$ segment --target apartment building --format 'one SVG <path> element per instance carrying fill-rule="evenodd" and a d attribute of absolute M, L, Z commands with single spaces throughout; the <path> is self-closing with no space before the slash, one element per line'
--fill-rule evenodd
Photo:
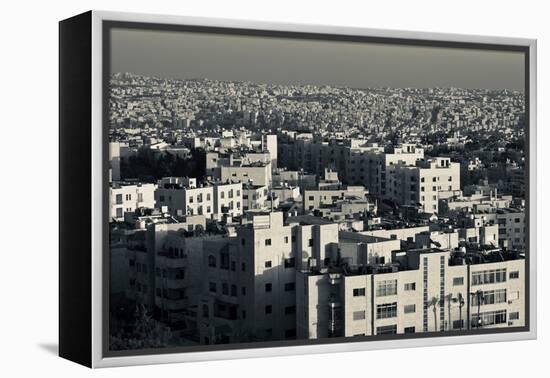
<path fill-rule="evenodd" d="M 223 240 L 205 243 L 203 293 L 199 307 L 199 316 L 201 343 L 212 343 L 241 341 L 294 339 L 296 335 L 296 293 L 295 288 L 296 266 L 313 266 L 318 261 L 323 261 L 331 243 L 337 242 L 338 238 L 337 224 L 309 224 L 306 219 L 297 219 L 284 223 L 282 212 L 254 214 L 237 230 L 237 237 Z"/>
<path fill-rule="evenodd" d="M 244 206 L 243 201 L 243 184 L 240 182 L 232 182 L 230 181 L 226 182 L 216 181 L 211 183 L 213 185 L 214 203 L 214 218 L 220 220 L 225 216 L 236 217 L 242 215 Z"/>
<path fill-rule="evenodd" d="M 386 171 L 388 175 L 385 184 L 385 192 L 383 196 L 392 200 L 401 205 L 418 205 L 421 211 L 428 213 L 439 213 L 439 206 L 440 193 L 445 192 L 452 192 L 460 190 L 460 164 L 451 162 L 450 158 L 433 158 L 435 159 L 417 160 L 414 166 L 400 164 L 398 165 L 390 165 Z"/>
<path fill-rule="evenodd" d="M 235 167 L 253 165 L 258 163 L 263 164 L 271 164 L 272 161 L 270 152 L 266 151 L 251 151 L 245 150 L 241 151 L 229 150 L 228 152 L 212 151 L 208 151 L 206 154 L 206 175 L 211 177 L 217 180 L 221 179 L 221 167 Z"/>
<path fill-rule="evenodd" d="M 412 144 L 405 144 L 397 146 L 388 151 L 376 144 L 368 144 L 364 145 L 351 145 L 345 154 L 346 160 L 345 165 L 346 169 L 344 173 L 343 178 L 346 182 L 356 184 L 361 184 L 367 187 L 371 193 L 384 197 L 387 195 L 387 181 L 391 175 L 391 167 L 395 165 L 415 165 L 416 161 L 424 158 L 424 150 Z"/>
<path fill-rule="evenodd" d="M 155 195 L 156 185 L 152 184 L 138 183 L 139 184 L 125 183 L 113 183 L 109 189 L 110 209 L 110 221 L 124 221 L 124 213 L 132 213 L 139 208 L 155 208 Z"/>
<path fill-rule="evenodd" d="M 268 186 L 272 185 L 272 180 L 271 163 L 256 162 L 245 165 L 237 166 L 222 166 L 220 172 L 221 181 L 225 181 L 229 180 L 236 181 L 240 181 L 244 183 L 251 183 L 255 185 Z"/>
<path fill-rule="evenodd" d="M 282 202 L 287 201 L 298 201 L 301 197 L 300 192 L 300 188 L 286 184 L 278 186 L 273 186 L 270 191 L 272 195 L 273 195 L 277 198 Z"/>
<path fill-rule="evenodd" d="M 194 215 L 203 215 L 208 219 L 212 219 L 215 213 L 214 200 L 214 187 L 208 183 L 197 184 L 197 180 L 193 178 L 168 177 L 159 180 L 157 189 L 154 194 L 157 208 L 165 208 L 169 213 L 177 216 Z"/>
<path fill-rule="evenodd" d="M 278 144 L 277 135 L 271 134 L 263 134 L 262 137 L 262 150 L 269 152 L 271 163 L 272 170 L 277 168 L 278 154 Z"/>
<path fill-rule="evenodd" d="M 490 191 L 488 195 L 481 193 L 477 193 L 466 196 L 461 194 L 450 198 L 440 199 L 439 204 L 439 213 L 445 215 L 453 215 L 462 212 L 471 212 L 475 213 L 482 212 L 487 212 L 494 209 L 509 208 L 513 201 L 513 197 L 510 195 L 498 196 L 495 189 L 495 191 Z"/>
<path fill-rule="evenodd" d="M 497 251 L 482 254 L 475 253 L 456 254 L 448 250 L 430 248 L 393 253 L 392 263 L 384 265 L 358 266 L 354 268 L 313 271 L 302 271 L 297 273 L 297 317 L 298 337 L 308 338 L 365 336 L 450 331 L 487 328 L 520 327 L 525 324 L 525 295 L 524 280 L 518 278 L 524 273 L 525 261 L 518 256 Z"/>
<path fill-rule="evenodd" d="M 365 200 L 368 192 L 363 186 L 351 186 L 349 187 L 344 187 L 337 189 L 329 189 L 305 190 L 303 196 L 303 201 L 304 211 L 312 211 L 320 208 L 324 206 L 332 206 L 337 201 L 349 199 Z"/>
<path fill-rule="evenodd" d="M 128 240 L 126 251 L 126 264 L 129 268 L 126 296 L 137 303 L 146 306 L 151 313 L 170 326 L 172 330 L 182 331 L 189 331 L 197 328 L 196 319 L 196 308 L 202 288 L 202 278 L 201 273 L 203 254 L 203 244 L 206 240 L 210 241 L 223 238 L 223 235 L 209 234 L 204 234 L 205 224 L 205 217 L 202 215 L 186 216 L 179 222 L 175 222 L 170 218 L 166 218 L 162 221 L 158 220 L 148 225 L 146 230 L 137 232 Z"/>
<path fill-rule="evenodd" d="M 269 190 L 267 186 L 254 185 L 250 184 L 243 184 L 243 210 L 260 210 L 264 211 L 269 209 L 268 199 L 269 195 Z"/>
<path fill-rule="evenodd" d="M 526 238 L 525 213 L 523 209 L 517 208 L 501 208 L 489 211 L 479 212 L 473 215 L 474 218 L 480 220 L 485 224 L 494 224 L 498 225 L 498 245 L 504 248 L 520 250 L 525 250 L 526 246 Z"/>
<path fill-rule="evenodd" d="M 308 189 L 317 188 L 317 174 L 309 174 L 302 171 L 294 171 L 284 170 L 279 168 L 273 172 L 272 177 L 272 181 L 274 186 L 278 186 L 287 185 L 300 188 L 301 191 Z"/>

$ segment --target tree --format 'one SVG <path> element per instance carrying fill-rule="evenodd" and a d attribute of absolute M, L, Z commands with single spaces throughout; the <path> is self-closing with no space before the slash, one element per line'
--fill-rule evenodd
<path fill-rule="evenodd" d="M 463 327 L 462 314 L 462 309 L 465 303 L 464 297 L 463 297 L 461 293 L 459 293 L 456 298 L 453 298 L 453 301 L 458 303 L 459 305 L 459 311 L 460 329 L 464 328 Z"/>
<path fill-rule="evenodd" d="M 439 299 L 435 296 L 431 298 L 431 299 L 428 306 L 433 308 L 434 318 L 434 324 L 435 328 L 434 331 L 436 332 L 438 331 L 437 314 L 437 307 L 439 303 Z"/>
<path fill-rule="evenodd" d="M 480 307 L 482 303 L 484 303 L 485 297 L 484 299 L 484 294 L 482 290 L 478 290 L 474 293 L 471 293 L 472 299 L 473 301 L 477 301 L 477 321 L 476 328 L 480 328 L 482 325 L 482 320 L 480 316 Z"/>
<path fill-rule="evenodd" d="M 444 297 L 447 303 L 448 309 L 448 330 L 450 331 L 452 328 L 452 324 L 451 305 L 453 301 L 454 303 L 455 297 L 454 299 L 452 293 L 450 293 Z"/>
<path fill-rule="evenodd" d="M 167 347 L 172 337 L 170 329 L 154 319 L 148 312 L 144 305 L 137 305 L 134 318 L 136 320 L 130 325 L 122 329 L 116 334 L 110 336 L 110 345 L 112 350 L 126 350 L 152 348 Z"/>

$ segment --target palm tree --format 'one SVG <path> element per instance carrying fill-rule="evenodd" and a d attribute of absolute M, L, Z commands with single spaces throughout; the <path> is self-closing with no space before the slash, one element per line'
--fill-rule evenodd
<path fill-rule="evenodd" d="M 448 327 L 447 327 L 449 331 L 452 329 L 452 323 L 451 306 L 452 302 L 456 302 L 455 297 L 454 299 L 452 293 L 450 293 L 444 297 L 447 303 L 448 309 Z"/>
<path fill-rule="evenodd" d="M 438 331 L 437 318 L 437 306 L 439 303 L 439 299 L 436 297 L 432 297 L 428 306 L 429 306 L 433 307 L 434 317 L 434 323 L 435 327 L 434 331 L 436 332 Z"/>
<path fill-rule="evenodd" d="M 459 311 L 460 329 L 464 328 L 463 327 L 462 314 L 462 307 L 464 306 L 465 302 L 465 301 L 461 293 L 458 293 L 457 297 L 455 298 L 453 298 L 453 302 L 458 302 L 459 306 Z"/>
<path fill-rule="evenodd" d="M 481 305 L 484 301 L 484 295 L 482 290 L 478 290 L 474 293 L 471 293 L 472 299 L 473 300 L 477 300 L 477 321 L 476 328 L 478 328 L 482 325 L 482 321 L 480 317 L 480 307 Z"/>

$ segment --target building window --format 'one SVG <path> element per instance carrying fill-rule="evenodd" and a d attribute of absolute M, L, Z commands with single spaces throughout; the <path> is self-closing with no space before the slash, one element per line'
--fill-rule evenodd
<path fill-rule="evenodd" d="M 216 267 L 216 260 L 215 256 L 211 255 L 209 255 L 208 258 L 208 263 L 209 267 Z"/>
<path fill-rule="evenodd" d="M 509 273 L 509 279 L 518 279 L 519 277 L 519 271 L 513 271 Z"/>
<path fill-rule="evenodd" d="M 116 208 L 116 217 L 119 218 L 123 217 L 123 208 Z"/>
<path fill-rule="evenodd" d="M 285 338 L 287 339 L 291 339 L 296 337 L 296 329 L 294 328 L 292 329 L 285 330 Z"/>
<path fill-rule="evenodd" d="M 271 240 L 272 239 L 266 239 L 265 242 L 265 246 L 270 246 L 272 245 Z"/>
<path fill-rule="evenodd" d="M 265 307 L 265 314 L 271 314 L 272 312 L 272 306 L 270 305 L 266 306 Z"/>
<path fill-rule="evenodd" d="M 404 329 L 404 333 L 407 334 L 414 334 L 415 332 L 415 327 L 413 326 L 409 327 L 405 327 Z"/>
<path fill-rule="evenodd" d="M 476 272 L 472 273 L 472 286 L 484 284 L 491 284 L 495 283 L 506 282 L 506 267 L 501 269 L 495 269 Z"/>
<path fill-rule="evenodd" d="M 366 312 L 364 311 L 354 311 L 353 314 L 353 320 L 364 320 L 366 316 Z"/>
<path fill-rule="evenodd" d="M 453 280 L 453 286 L 462 286 L 464 283 L 464 277 L 454 277 Z"/>
<path fill-rule="evenodd" d="M 222 294 L 224 295 L 228 295 L 229 293 L 229 287 L 227 283 L 222 283 Z"/>
<path fill-rule="evenodd" d="M 237 286 L 235 285 L 231 285 L 231 296 L 232 296 L 236 297 L 237 295 Z"/>
<path fill-rule="evenodd" d="M 286 283 L 284 287 L 284 290 L 287 291 L 294 291 L 295 289 L 295 283 L 293 282 L 289 282 L 291 283 Z"/>
<path fill-rule="evenodd" d="M 412 282 L 410 283 L 405 283 L 404 288 L 405 291 L 415 291 L 416 289 L 416 282 Z"/>
<path fill-rule="evenodd" d="M 503 303 L 507 302 L 507 296 L 506 289 L 499 289 L 497 290 L 491 290 L 479 292 L 479 294 L 473 295 L 472 302 L 472 306 L 477 306 L 478 304 L 483 305 L 487 305 Z"/>
<path fill-rule="evenodd" d="M 291 315 L 296 313 L 296 306 L 287 306 L 284 311 L 285 315 Z"/>
<path fill-rule="evenodd" d="M 284 243 L 287 244 L 288 244 L 289 240 L 288 236 L 285 236 L 284 239 Z"/>
<path fill-rule="evenodd" d="M 392 334 L 396 334 L 397 332 L 397 325 L 388 325 L 390 326 L 385 326 L 377 327 L 376 329 L 376 333 L 377 335 Z"/>
<path fill-rule="evenodd" d="M 464 327 L 464 320 L 454 320 L 453 323 L 453 329 L 463 329 Z"/>
<path fill-rule="evenodd" d="M 115 199 L 116 197 L 116 204 L 122 204 L 123 202 L 122 198 L 122 194 L 116 194 Z"/>
<path fill-rule="evenodd" d="M 405 305 L 404 308 L 404 313 L 406 314 L 411 313 L 415 313 L 416 309 L 416 308 L 415 304 L 411 304 L 409 305 Z"/>
<path fill-rule="evenodd" d="M 266 283 L 265 286 L 265 292 L 271 292 L 272 290 L 272 284 L 270 283 Z"/>
<path fill-rule="evenodd" d="M 213 293 L 216 293 L 217 289 L 216 287 L 216 283 L 214 282 L 209 282 L 209 291 Z"/>
<path fill-rule="evenodd" d="M 295 267 L 295 258 L 287 258 L 289 259 L 284 259 L 284 267 L 287 268 L 291 268 Z"/>
<path fill-rule="evenodd" d="M 204 318 L 208 318 L 209 316 L 209 309 L 208 305 L 204 304 L 203 303 L 202 310 L 202 315 Z"/>
<path fill-rule="evenodd" d="M 246 263 L 242 262 L 244 263 L 241 263 L 241 271 L 244 272 L 246 271 Z"/>
<path fill-rule="evenodd" d="M 515 320 L 519 320 L 519 312 L 510 312 L 509 315 L 509 319 L 510 321 Z"/>
<path fill-rule="evenodd" d="M 502 324 L 506 323 L 506 310 L 495 311 L 485 312 L 478 315 L 477 313 L 473 314 L 472 319 L 472 327 L 480 327 L 493 325 Z"/>
<path fill-rule="evenodd" d="M 377 310 L 377 319 L 381 319 L 392 318 L 397 316 L 397 304 L 397 302 L 390 303 L 377 305 L 376 312 Z"/>
<path fill-rule="evenodd" d="M 353 295 L 354 297 L 365 296 L 365 288 L 357 288 L 353 289 Z"/>
<path fill-rule="evenodd" d="M 246 287 L 243 286 L 241 289 L 241 292 L 242 296 L 246 296 Z"/>
<path fill-rule="evenodd" d="M 376 295 L 379 297 L 383 296 L 396 295 L 397 293 L 397 280 L 383 280 L 385 281 L 381 281 L 377 282 L 377 288 Z"/>
<path fill-rule="evenodd" d="M 314 243 L 313 239 L 312 238 L 308 240 L 308 245 L 309 247 L 313 247 Z"/>
<path fill-rule="evenodd" d="M 236 271 L 236 263 L 235 261 L 231 261 L 231 271 Z"/>
<path fill-rule="evenodd" d="M 265 268 L 271 268 L 272 266 L 272 261 L 265 261 L 265 265 L 264 263 Z"/>

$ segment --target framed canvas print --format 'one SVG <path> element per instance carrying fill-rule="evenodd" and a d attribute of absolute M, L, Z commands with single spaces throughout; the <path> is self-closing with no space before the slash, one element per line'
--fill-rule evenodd
<path fill-rule="evenodd" d="M 91 11 L 60 22 L 60 356 L 91 367 L 206 360 L 527 339 L 536 337 L 536 40 L 442 34 Z"/>

